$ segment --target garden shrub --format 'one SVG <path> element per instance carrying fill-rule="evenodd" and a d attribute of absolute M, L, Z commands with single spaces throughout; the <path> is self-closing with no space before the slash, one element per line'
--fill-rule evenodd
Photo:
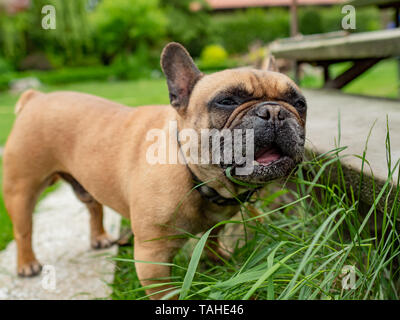
<path fill-rule="evenodd" d="M 251 9 L 222 13 L 217 13 L 211 16 L 208 43 L 217 43 L 222 45 L 230 53 L 243 53 L 248 51 L 249 46 L 258 41 L 265 44 L 279 38 L 289 37 L 290 33 L 290 17 L 288 9 L 278 8 L 270 8 L 266 9 Z M 341 13 L 342 6 L 324 7 L 312 7 L 299 7 L 299 29 L 302 34 L 310 34 L 330 32 L 342 30 L 341 23 L 344 14 Z M 357 28 L 354 32 L 362 32 L 376 30 L 381 28 L 379 14 L 379 10 L 375 8 L 362 8 L 356 10 L 356 18 Z"/>
<path fill-rule="evenodd" d="M 58 70 L 46 71 L 35 71 L 15 72 L 11 72 L 0 74 L 0 90 L 8 90 L 11 81 L 18 79 L 30 77 L 36 78 L 41 82 L 49 85 L 76 82 L 98 80 L 107 80 L 117 75 L 116 70 L 110 67 L 98 66 L 92 67 L 85 67 L 63 68 Z"/>
<path fill-rule="evenodd" d="M 0 12 L 0 49 L 3 55 L 8 61 L 17 66 L 20 60 L 29 54 L 37 52 L 56 53 L 62 57 L 63 64 L 72 65 L 81 57 L 90 52 L 91 44 L 91 39 L 88 28 L 87 21 L 86 0 L 63 1 L 61 0 L 36 0 L 31 2 L 29 10 L 13 15 L 8 15 L 4 12 Z M 43 15 L 41 11 L 44 5 L 53 5 L 56 9 L 57 14 L 56 29 L 52 30 L 43 30 L 41 24 Z"/>
<path fill-rule="evenodd" d="M 100 56 L 104 64 L 110 64 L 117 55 L 122 54 L 128 55 L 136 50 L 145 46 L 150 46 L 160 45 L 165 34 L 165 29 L 167 21 L 163 12 L 159 7 L 158 0 L 137 0 L 133 3 L 129 0 L 102 0 L 89 16 L 90 21 L 93 33 L 96 51 Z"/>
<path fill-rule="evenodd" d="M 200 61 L 202 68 L 217 68 L 226 65 L 227 59 L 228 59 L 228 55 L 226 51 L 222 46 L 218 45 L 208 45 L 202 50 L 200 58 Z"/>
<path fill-rule="evenodd" d="M 304 7 L 299 9 L 299 20 L 300 32 L 303 34 L 310 34 L 332 32 L 342 30 L 341 21 L 345 15 L 341 13 L 342 6 L 327 7 L 329 8 L 321 7 Z M 380 23 L 379 10 L 375 8 L 358 8 L 356 11 L 356 28 L 353 32 L 363 32 L 377 30 L 382 28 Z M 353 30 L 347 30 L 351 32 Z"/>
<path fill-rule="evenodd" d="M 82 79 L 94 77 L 92 66 L 110 65 L 115 77 L 123 79 L 131 79 L 148 75 L 155 69 L 159 70 L 159 56 L 163 46 L 169 41 L 181 42 L 195 58 L 200 57 L 202 50 L 212 44 L 220 45 L 230 56 L 224 61 L 210 61 L 216 57 L 202 57 L 198 60 L 202 68 L 209 69 L 235 66 L 235 55 L 248 52 L 249 47 L 255 43 L 265 45 L 276 39 L 289 36 L 290 18 L 287 8 L 250 9 L 225 12 L 210 12 L 204 0 L 197 0 L 203 3 L 203 10 L 195 11 L 190 10 L 191 0 L 106 0 L 98 1 L 76 0 L 72 1 L 56 0 L 32 0 L 30 9 L 12 16 L 0 11 L 0 87 L 4 88 L 8 82 L 13 70 L 19 70 L 28 56 L 41 55 L 54 70 L 88 65 L 87 76 L 84 69 L 77 71 L 63 71 L 50 75 L 60 81 L 71 81 L 78 73 Z M 327 7 L 312 7 L 299 7 L 299 16 L 300 32 L 304 34 L 320 33 L 341 30 L 341 21 L 344 16 L 341 12 L 341 6 Z M 359 8 L 357 12 L 357 32 L 381 29 L 379 10 L 375 8 Z M 42 30 L 41 25 L 41 8 L 47 4 L 55 6 L 57 14 L 57 30 Z M 26 69 L 38 67 L 31 64 Z"/>
<path fill-rule="evenodd" d="M 147 46 L 142 45 L 137 48 L 135 52 L 131 54 L 125 52 L 116 56 L 111 66 L 114 71 L 114 76 L 120 79 L 134 79 L 146 77 L 149 77 L 154 69 L 160 70 L 159 57 L 159 51 L 151 53 Z"/>
<path fill-rule="evenodd" d="M 198 57 L 205 46 L 213 43 L 212 38 L 212 31 L 210 27 L 210 24 L 213 17 L 205 10 L 194 11 L 190 10 L 190 4 L 194 1 L 190 0 L 161 0 L 160 2 L 168 20 L 166 31 L 169 40 L 178 42 L 183 44 L 191 54 L 193 56 Z M 203 0 L 201 1 L 196 1 L 202 3 L 203 7 L 207 8 L 207 3 Z"/>
<path fill-rule="evenodd" d="M 13 71 L 13 67 L 12 66 L 7 60 L 0 56 L 0 75 L 5 73 Z"/>
<path fill-rule="evenodd" d="M 299 25 L 300 33 L 307 35 L 308 34 L 322 33 L 324 32 L 324 28 L 322 18 L 320 11 L 322 9 L 308 8 L 304 8 L 304 9 L 300 11 L 299 18 Z"/>
<path fill-rule="evenodd" d="M 242 53 L 246 52 L 251 44 L 257 41 L 261 41 L 263 43 L 267 43 L 275 39 L 289 36 L 289 16 L 287 10 L 274 8 L 269 10 L 257 9 L 251 9 L 227 13 L 216 14 L 211 21 L 212 36 L 211 43 L 219 43 L 230 53 Z"/>
<path fill-rule="evenodd" d="M 378 9 L 374 7 L 370 7 L 368 8 L 360 8 L 356 10 L 356 21 L 357 29 L 354 31 L 359 32 L 373 31 L 378 30 L 384 28 L 384 27 L 381 23 L 380 12 L 379 14 L 379 9 Z"/>

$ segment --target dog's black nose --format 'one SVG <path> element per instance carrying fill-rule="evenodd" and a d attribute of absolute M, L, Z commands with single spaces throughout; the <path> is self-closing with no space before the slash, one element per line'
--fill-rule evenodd
<path fill-rule="evenodd" d="M 285 112 L 283 112 L 282 108 L 278 103 L 274 102 L 266 102 L 257 106 L 255 112 L 257 116 L 268 121 L 272 122 L 281 121 L 285 120 L 286 116 L 285 117 Z"/>

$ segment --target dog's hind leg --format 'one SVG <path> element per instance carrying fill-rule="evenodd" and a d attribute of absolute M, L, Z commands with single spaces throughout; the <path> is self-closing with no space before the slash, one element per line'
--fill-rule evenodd
<path fill-rule="evenodd" d="M 70 175 L 65 173 L 59 173 L 58 175 L 71 185 L 75 194 L 79 200 L 85 204 L 90 214 L 90 241 L 92 249 L 101 249 L 109 247 L 115 243 L 110 237 L 104 229 L 103 224 L 103 206 L 90 194 L 85 190 L 79 182 Z"/>
<path fill-rule="evenodd" d="M 100 203 L 93 199 L 94 200 L 88 203 L 85 203 L 90 213 L 90 227 L 91 247 L 94 249 L 100 249 L 107 248 L 113 245 L 115 241 L 110 237 L 104 229 L 103 224 L 103 207 Z"/>
<path fill-rule="evenodd" d="M 13 224 L 13 232 L 17 247 L 17 271 L 19 276 L 26 277 L 35 276 L 41 272 L 42 267 L 35 257 L 32 246 L 32 216 L 37 199 L 41 192 L 48 183 L 46 182 L 39 183 L 30 179 L 18 177 L 11 175 L 9 170 L 5 170 L 3 185 L 3 190 L 5 205 Z"/>

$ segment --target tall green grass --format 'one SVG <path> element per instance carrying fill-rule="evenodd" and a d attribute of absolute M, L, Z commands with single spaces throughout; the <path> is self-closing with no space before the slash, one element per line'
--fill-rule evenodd
<path fill-rule="evenodd" d="M 352 299 L 399 299 L 400 290 L 399 257 L 400 252 L 399 221 L 400 204 L 399 199 L 399 181 L 393 181 L 394 173 L 399 171 L 399 161 L 394 164 L 388 155 L 388 180 L 379 186 L 361 175 L 358 185 L 350 185 L 346 178 L 346 171 L 341 163 L 345 147 L 339 147 L 328 153 L 312 157 L 301 165 L 282 186 L 271 185 L 257 195 L 257 200 L 254 205 L 261 215 L 257 218 L 250 215 L 246 205 L 241 206 L 242 221 L 223 221 L 227 228 L 240 226 L 242 231 L 229 260 L 221 259 L 220 265 L 210 261 L 204 254 L 210 230 L 200 237 L 191 235 L 197 242 L 190 258 L 191 249 L 189 245 L 178 254 L 173 263 L 172 280 L 176 287 L 175 293 L 182 299 L 306 299 L 333 299 L 337 300 Z M 131 248 L 122 248 L 118 259 L 118 269 L 113 286 L 113 299 L 147 299 L 134 271 Z M 362 186 L 366 181 L 373 190 L 378 190 L 369 205 L 360 201 Z M 343 284 L 349 283 L 348 268 L 355 268 L 355 287 L 348 289 Z M 361 157 L 363 167 L 369 166 L 364 153 Z M 390 155 L 390 136 L 385 143 Z"/>

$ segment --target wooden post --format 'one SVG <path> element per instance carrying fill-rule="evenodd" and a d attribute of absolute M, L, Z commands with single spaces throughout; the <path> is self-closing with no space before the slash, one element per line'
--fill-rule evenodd
<path fill-rule="evenodd" d="M 328 63 L 324 63 L 326 64 L 323 64 L 324 82 L 324 86 L 325 85 L 331 80 L 329 70 L 329 66 L 330 64 Z"/>
<path fill-rule="evenodd" d="M 295 37 L 298 33 L 298 23 L 297 4 L 297 0 L 292 0 L 290 8 L 291 18 L 291 23 L 290 27 L 291 33 L 291 37 Z"/>
<path fill-rule="evenodd" d="M 395 17 L 394 17 L 396 28 L 399 28 L 400 26 L 400 7 L 395 7 Z M 398 96 L 400 99 L 400 55 L 398 58 L 397 56 L 398 74 L 397 78 L 398 92 Z"/>
<path fill-rule="evenodd" d="M 370 59 L 366 59 L 356 60 L 351 68 L 347 70 L 343 73 L 335 78 L 327 81 L 324 86 L 326 88 L 340 89 L 364 72 L 369 69 L 381 60 L 381 58 L 372 58 Z"/>
<path fill-rule="evenodd" d="M 291 37 L 294 37 L 298 35 L 298 19 L 297 4 L 297 0 L 293 0 L 291 1 L 290 10 L 291 20 L 290 27 Z M 294 79 L 297 84 L 300 84 L 299 65 L 298 61 L 294 60 L 293 62 L 294 74 Z"/>

